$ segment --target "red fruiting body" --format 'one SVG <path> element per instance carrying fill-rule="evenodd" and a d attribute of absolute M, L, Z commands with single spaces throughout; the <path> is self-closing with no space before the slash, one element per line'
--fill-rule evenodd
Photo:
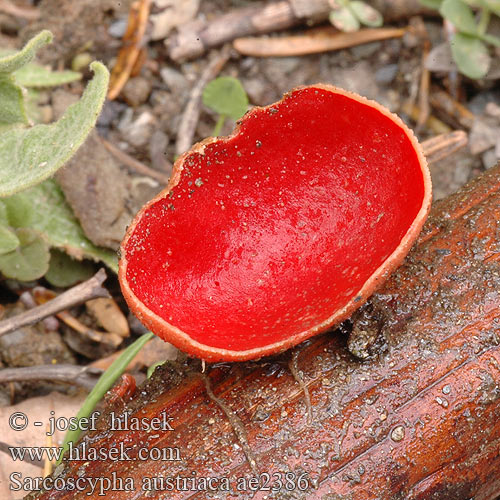
<path fill-rule="evenodd" d="M 420 231 L 431 204 L 431 183 L 426 161 L 415 138 L 401 120 L 377 103 L 326 84 L 294 89 L 278 103 L 248 112 L 232 136 L 204 140 L 177 160 L 169 186 L 138 213 L 122 242 L 119 278 L 125 298 L 134 313 L 151 331 L 188 353 L 210 361 L 252 359 L 281 351 L 346 319 L 402 261 Z"/>

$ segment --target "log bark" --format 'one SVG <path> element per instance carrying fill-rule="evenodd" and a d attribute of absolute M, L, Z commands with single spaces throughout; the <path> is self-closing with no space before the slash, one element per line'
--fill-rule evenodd
<path fill-rule="evenodd" d="M 80 443 L 106 450 L 120 445 L 133 446 L 130 456 L 137 456 L 139 447 L 179 449 L 181 461 L 144 460 L 120 461 L 104 460 L 66 461 L 57 474 L 63 480 L 79 477 L 133 478 L 135 491 L 106 491 L 106 499 L 218 499 L 411 500 L 494 500 L 500 493 L 500 169 L 496 167 L 443 202 L 437 202 L 417 244 L 404 263 L 367 305 L 352 318 L 352 328 L 359 333 L 377 333 L 381 347 L 378 357 L 364 362 L 355 359 L 346 349 L 346 336 L 336 330 L 313 338 L 291 353 L 250 363 L 213 365 L 208 371 L 208 387 L 197 360 L 163 367 L 130 401 L 108 409 L 101 417 L 99 429 L 86 435 Z M 148 477 L 187 478 L 227 478 L 232 491 L 140 491 Z M 167 415 L 174 430 L 152 431 L 109 431 L 110 411 L 141 418 Z M 97 493 L 76 492 L 62 489 L 31 496 L 40 500 L 98 499 Z M 279 478 L 285 483 L 279 491 L 253 490 L 239 478 L 255 475 L 277 487 Z M 303 388 L 305 384 L 310 398 L 310 419 Z M 295 358 L 298 370 L 290 370 L 290 359 Z"/>
<path fill-rule="evenodd" d="M 316 23 L 326 21 L 332 9 L 328 0 L 283 0 L 265 4 L 259 3 L 253 6 L 237 9 L 211 20 L 196 20 L 180 27 L 177 32 L 167 40 L 167 47 L 170 58 L 177 61 L 199 57 L 207 50 L 239 37 L 268 33 L 290 28 L 303 23 Z M 399 19 L 433 11 L 423 6 L 418 0 L 375 0 L 370 3 L 381 12 L 386 23 Z"/>

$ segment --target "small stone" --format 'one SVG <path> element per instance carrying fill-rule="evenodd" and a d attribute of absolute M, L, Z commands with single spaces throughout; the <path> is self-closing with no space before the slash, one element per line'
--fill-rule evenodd
<path fill-rule="evenodd" d="M 381 49 L 381 42 L 372 42 L 355 46 L 350 49 L 351 53 L 356 60 L 362 59 L 366 59 L 373 55 Z"/>
<path fill-rule="evenodd" d="M 169 137 L 161 130 L 155 130 L 151 137 L 149 144 L 149 153 L 151 161 L 151 166 L 155 169 L 162 171 L 165 171 L 165 167 L 166 153 L 169 142 Z"/>
<path fill-rule="evenodd" d="M 495 151 L 494 149 L 489 149 L 482 154 L 482 162 L 485 169 L 489 169 L 492 168 L 498 163 L 499 157 Z"/>
<path fill-rule="evenodd" d="M 480 119 L 475 119 L 473 123 L 469 137 L 469 148 L 472 154 L 477 154 L 482 153 L 495 145 L 499 135 L 500 135 L 500 128 L 491 126 Z"/>
<path fill-rule="evenodd" d="M 405 432 L 404 427 L 400 425 L 394 428 L 391 433 L 391 439 L 396 442 L 397 442 L 401 441 L 404 437 L 405 436 Z"/>
<path fill-rule="evenodd" d="M 375 79 L 377 83 L 387 85 L 391 83 L 395 78 L 397 74 L 399 68 L 398 64 L 388 64 L 378 69 L 375 73 Z"/>
<path fill-rule="evenodd" d="M 182 73 L 173 68 L 166 66 L 160 70 L 160 75 L 166 85 L 168 86 L 169 90 L 175 93 L 182 89 L 187 89 L 190 87 L 188 81 Z"/>
<path fill-rule="evenodd" d="M 113 37 L 119 39 L 121 39 L 124 35 L 126 31 L 128 22 L 127 18 L 124 17 L 116 20 L 112 22 L 108 29 L 108 33 Z"/>
<path fill-rule="evenodd" d="M 146 145 L 149 141 L 153 133 L 153 131 L 156 125 L 156 120 L 153 114 L 148 111 L 145 111 L 139 115 L 137 119 L 123 126 L 121 130 L 126 141 L 134 147 L 140 147 Z"/>
<path fill-rule="evenodd" d="M 122 91 L 122 95 L 125 101 L 132 107 L 136 107 L 146 102 L 151 92 L 152 86 L 150 80 L 140 76 L 138 76 L 128 80 L 124 87 Z"/>

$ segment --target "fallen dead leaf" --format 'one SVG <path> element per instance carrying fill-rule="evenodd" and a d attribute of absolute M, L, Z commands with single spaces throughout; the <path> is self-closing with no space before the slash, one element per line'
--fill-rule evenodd
<path fill-rule="evenodd" d="M 233 45 L 236 50 L 242 54 L 257 57 L 279 57 L 303 55 L 331 51 L 385 39 L 403 37 L 405 29 L 394 28 L 364 29 L 348 33 L 340 32 L 332 27 L 312 29 L 303 35 L 278 37 L 243 37 L 234 40 Z"/>
<path fill-rule="evenodd" d="M 101 326 L 107 331 L 116 333 L 124 338 L 130 336 L 130 329 L 126 318 L 116 303 L 113 298 L 98 298 L 86 302 L 86 308 L 94 317 Z"/>

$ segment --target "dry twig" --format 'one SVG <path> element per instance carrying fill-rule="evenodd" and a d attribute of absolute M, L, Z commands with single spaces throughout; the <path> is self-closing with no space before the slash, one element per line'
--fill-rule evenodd
<path fill-rule="evenodd" d="M 110 297 L 109 292 L 101 286 L 107 277 L 105 271 L 102 267 L 92 278 L 68 290 L 49 302 L 2 321 L 0 321 L 0 336 L 15 330 L 21 327 L 34 324 L 46 317 L 87 301 L 99 297 Z"/>
<path fill-rule="evenodd" d="M 222 69 L 230 57 L 230 50 L 227 45 L 208 65 L 191 91 L 191 95 L 181 119 L 179 126 L 176 144 L 176 154 L 179 155 L 185 152 L 191 147 L 200 112 L 200 102 L 203 90 L 206 84 L 211 80 L 215 78 Z"/>
<path fill-rule="evenodd" d="M 111 74 L 108 95 L 108 99 L 112 100 L 116 98 L 128 80 L 134 70 L 143 60 L 144 51 L 143 47 L 145 42 L 144 38 L 151 5 L 151 0 L 139 0 L 131 5 L 128 24 L 126 32 L 123 37 L 123 45 L 120 51 L 115 65 Z"/>
<path fill-rule="evenodd" d="M 22 7 L 14 4 L 7 0 L 0 0 L 0 11 L 12 16 L 29 20 L 30 21 L 36 20 L 40 17 L 40 13 L 38 9 L 34 7 Z"/>
<path fill-rule="evenodd" d="M 100 137 L 101 142 L 112 155 L 118 160 L 128 167 L 133 169 L 138 172 L 153 178 L 163 184 L 167 184 L 169 180 L 169 176 L 168 175 L 153 169 L 140 162 L 117 147 L 105 139 Z M 169 167 L 172 165 L 165 160 Z"/>
<path fill-rule="evenodd" d="M 429 163 L 433 163 L 443 158 L 452 154 L 463 147 L 467 146 L 468 138 L 466 132 L 459 130 L 444 134 L 439 135 L 422 142 L 423 149 Z"/>
<path fill-rule="evenodd" d="M 59 365 L 41 365 L 30 367 L 7 368 L 0 370 L 0 383 L 48 380 L 55 382 L 72 383 L 83 387 L 86 389 L 92 389 L 102 372 L 99 368 L 84 366 L 79 366 L 68 364 L 61 364 Z"/>

